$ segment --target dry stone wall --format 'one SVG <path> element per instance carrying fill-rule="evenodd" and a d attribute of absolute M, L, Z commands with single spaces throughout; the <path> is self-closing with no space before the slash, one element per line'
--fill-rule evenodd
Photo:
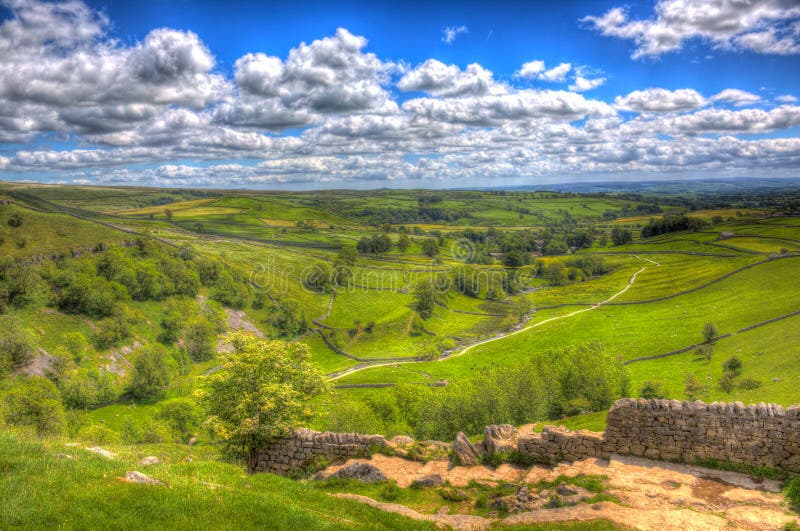
<path fill-rule="evenodd" d="M 476 464 L 481 455 L 515 452 L 535 462 L 552 463 L 595 457 L 608 457 L 614 454 L 640 456 L 660 460 L 693 462 L 697 459 L 711 459 L 755 466 L 767 466 L 800 473 L 800 405 L 785 409 L 773 404 L 750 405 L 659 400 L 625 399 L 616 402 L 608 412 L 606 433 L 600 433 L 546 426 L 541 433 L 520 434 L 513 426 L 504 425 L 486 427 L 483 442 L 473 445 L 460 433 L 452 447 L 456 458 L 465 465 Z M 383 437 L 352 434 L 322 433 L 306 430 L 298 430 L 290 436 L 254 453 L 251 457 L 251 471 L 284 473 L 304 469 L 319 459 L 342 461 L 355 457 L 364 457 L 372 450 L 389 444 Z"/>
<path fill-rule="evenodd" d="M 744 405 L 740 403 L 720 403 L 684 402 L 665 400 L 641 400 L 625 399 L 617 402 L 609 411 L 605 441 L 608 452 L 648 457 L 654 459 L 692 461 L 697 458 L 710 459 L 757 466 L 767 466 L 800 473 L 800 406 L 785 408 L 774 404 Z"/>
<path fill-rule="evenodd" d="M 365 435 L 346 433 L 320 432 L 305 429 L 294 430 L 289 437 L 279 440 L 265 448 L 255 450 L 250 456 L 248 465 L 251 472 L 269 472 L 281 474 L 302 470 L 324 461 L 331 462 L 342 462 L 352 458 L 366 457 L 373 451 L 388 444 L 384 437 L 377 435 Z"/>

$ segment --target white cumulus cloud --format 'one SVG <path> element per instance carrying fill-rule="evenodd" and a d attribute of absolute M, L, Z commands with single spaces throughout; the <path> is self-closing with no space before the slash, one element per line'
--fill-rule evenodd
<path fill-rule="evenodd" d="M 468 27 L 461 25 L 463 26 L 448 26 L 442 30 L 442 35 L 441 40 L 447 44 L 452 44 L 459 35 L 468 32 Z"/>
<path fill-rule="evenodd" d="M 632 54 L 633 58 L 653 57 L 682 49 L 688 40 L 697 39 L 709 42 L 713 47 L 725 49 L 743 49 L 764 54 L 800 54 L 800 4 L 794 0 L 657 0 L 653 17 L 645 19 L 631 19 L 624 8 L 616 7 L 599 16 L 587 16 L 582 20 L 603 35 L 633 41 L 636 47 Z"/>

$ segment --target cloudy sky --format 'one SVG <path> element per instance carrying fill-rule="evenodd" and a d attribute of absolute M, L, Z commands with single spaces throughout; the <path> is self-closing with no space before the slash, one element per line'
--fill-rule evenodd
<path fill-rule="evenodd" d="M 66 1 L 0 0 L 0 175 L 1 179 L 50 182 L 256 188 L 435 187 L 495 186 L 563 182 L 721 177 L 800 176 L 800 0 L 663 0 L 627 3 L 622 0 L 485 2 L 276 2 L 148 0 Z"/>

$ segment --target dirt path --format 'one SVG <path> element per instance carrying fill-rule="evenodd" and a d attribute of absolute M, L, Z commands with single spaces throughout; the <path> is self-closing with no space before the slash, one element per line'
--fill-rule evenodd
<path fill-rule="evenodd" d="M 552 317 L 527 326 L 522 326 L 514 330 L 472 343 L 461 348 L 445 354 L 432 361 L 438 362 L 461 356 L 473 349 L 480 346 L 507 338 L 530 330 L 551 322 L 569 318 L 582 313 L 594 310 L 609 303 L 629 290 L 634 284 L 638 275 L 652 266 L 645 266 L 633 274 L 625 287 L 602 302 L 592 304 L 588 307 L 563 315 Z M 432 360 L 417 359 L 394 362 L 384 362 L 360 365 L 329 375 L 329 380 L 334 381 L 351 374 L 372 368 L 413 363 L 428 362 Z M 661 264 L 650 259 L 635 256 L 640 259 L 645 260 L 657 267 Z"/>
<path fill-rule="evenodd" d="M 481 466 L 450 468 L 447 461 L 416 462 L 397 457 L 374 455 L 371 460 L 353 460 L 370 463 L 401 488 L 409 487 L 414 481 L 431 474 L 438 474 L 453 487 L 464 489 L 469 494 L 472 481 L 487 484 L 511 483 L 517 485 L 536 485 L 539 481 L 554 482 L 561 476 L 605 476 L 603 491 L 611 500 L 597 503 L 580 502 L 574 505 L 554 508 L 542 508 L 513 513 L 503 518 L 492 514 L 476 515 L 473 506 L 475 500 L 470 498 L 452 514 L 429 513 L 431 505 L 411 507 L 379 501 L 351 494 L 336 495 L 371 505 L 381 510 L 450 526 L 455 529 L 485 529 L 495 526 L 515 525 L 519 526 L 560 522 L 576 522 L 601 519 L 629 528 L 647 530 L 655 529 L 708 530 L 766 530 L 781 529 L 788 522 L 797 522 L 797 517 L 786 510 L 779 481 L 755 480 L 741 473 L 708 469 L 689 465 L 652 461 L 644 458 L 613 456 L 608 460 L 592 458 L 550 467 L 539 465 L 528 468 L 505 465 L 494 468 Z M 333 466 L 324 471 L 323 476 L 331 474 L 342 466 Z M 433 489 L 430 494 L 435 501 L 437 494 Z"/>

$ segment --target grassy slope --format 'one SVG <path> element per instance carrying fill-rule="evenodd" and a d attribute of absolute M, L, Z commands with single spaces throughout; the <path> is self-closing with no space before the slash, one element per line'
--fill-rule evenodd
<path fill-rule="evenodd" d="M 117 212 L 114 223 L 157 232 L 159 236 L 190 245 L 200 253 L 221 258 L 249 273 L 264 265 L 272 267 L 270 293 L 297 299 L 312 319 L 325 314 L 330 297 L 301 289 L 302 269 L 314 263 L 331 262 L 339 245 L 375 231 L 362 225 L 357 213 L 364 208 L 417 208 L 416 192 L 380 191 L 368 194 L 342 191 L 320 193 L 234 193 L 210 197 L 183 191 L 38 187 L 33 191 L 44 199 L 71 207 Z M 544 325 L 532 331 L 477 348 L 464 357 L 440 363 L 371 370 L 354 374 L 341 382 L 417 381 L 422 371 L 455 382 L 492 363 L 509 363 L 547 348 L 598 339 L 625 358 L 656 354 L 699 341 L 701 324 L 712 319 L 723 333 L 794 310 L 798 294 L 794 281 L 799 259 L 789 259 L 756 267 L 693 293 L 644 305 L 610 306 Z M 537 306 L 599 302 L 622 288 L 633 273 L 646 266 L 634 286 L 616 300 L 620 302 L 642 301 L 692 289 L 784 248 L 797 249 L 800 233 L 794 218 L 726 222 L 701 232 L 666 235 L 620 247 L 594 248 L 587 252 L 626 253 L 604 255 L 615 271 L 596 279 L 560 287 L 547 287 L 526 296 Z M 343 330 L 345 351 L 367 358 L 418 355 L 430 337 L 407 334 L 413 295 L 394 292 L 356 289 L 339 295 L 325 324 Z M 470 192 L 453 192 L 437 205 L 472 212 L 449 226 L 439 225 L 445 233 L 460 226 L 536 226 L 567 213 L 580 220 L 598 220 L 604 211 L 623 207 L 617 199 L 553 198 L 546 193 L 507 196 Z M 501 318 L 458 312 L 503 313 L 503 306 L 455 294 L 424 326 L 439 337 L 456 336 L 462 341 L 495 334 Z M 403 272 L 431 265 L 415 242 L 405 255 L 394 250 L 383 257 L 362 257 L 356 270 L 360 285 L 406 287 Z M 26 211 L 26 230 L 45 233 L 44 226 L 76 224 L 68 231 L 54 232 L 68 248 L 124 234 L 64 215 Z M 25 320 L 42 338 L 42 345 L 52 350 L 64 331 L 76 328 L 88 335 L 92 332 L 85 319 L 26 309 Z M 688 369 L 678 365 L 680 357 L 631 365 L 635 385 L 648 378 L 662 379 L 677 394 Z M 327 373 L 358 363 L 332 352 L 316 334 L 306 339 L 314 358 Z M 750 342 L 775 340 L 770 329 L 792 331 L 793 319 L 722 341 L 718 348 L 721 353 L 729 342 L 747 350 Z M 762 388 L 748 392 L 750 397 L 787 403 L 799 399 L 789 383 L 780 391 L 765 383 Z M 789 332 L 770 352 L 787 359 L 800 342 Z M 579 305 L 534 313 L 531 323 L 576 311 Z M 244 239 L 218 239 L 194 232 L 198 222 L 208 229 Z M 355 320 L 376 325 L 373 333 L 347 335 Z M 775 362 L 769 362 L 758 375 L 766 381 L 778 376 Z M 154 323 L 160 318 L 160 309 L 141 304 L 141 310 Z M 313 231 L 295 228 L 296 222 L 312 220 L 318 228 Z M 267 317 L 265 311 L 248 310 L 255 323 Z M 147 330 L 137 328 L 137 339 L 152 340 Z M 175 222 L 170 224 L 163 213 L 169 207 L 175 214 Z M 722 231 L 735 233 L 737 237 L 719 240 Z M 725 256 L 701 256 L 685 253 L 712 253 Z M 719 212 L 697 213 L 707 218 Z M 659 261 L 658 268 L 643 258 Z M 0 231 L 12 230 L 0 222 Z M 518 209 L 527 209 L 520 219 Z M 45 239 L 43 247 L 54 247 Z"/>
<path fill-rule="evenodd" d="M 0 206 L 0 240 L 5 240 L 0 246 L 0 254 L 7 255 L 17 258 L 64 253 L 93 246 L 101 242 L 110 243 L 131 239 L 130 235 L 90 222 L 81 220 L 68 215 L 38 212 L 12 203 L 12 205 Z M 19 214 L 22 218 L 22 227 L 10 227 L 7 222 L 12 214 Z M 17 242 L 20 237 L 24 238 L 24 245 L 20 246 Z"/>
<path fill-rule="evenodd" d="M 116 479 L 138 468 L 136 456 L 124 448 L 114 449 L 122 456 L 116 460 L 109 460 L 81 449 L 67 447 L 55 442 L 29 442 L 10 432 L 0 432 L 0 528 L 125 529 L 138 528 L 203 529 L 343 529 L 365 527 L 372 529 L 423 529 L 431 526 L 377 510 L 361 504 L 333 498 L 304 484 L 267 474 L 247 476 L 239 466 L 201 459 L 181 463 L 179 457 L 187 448 L 171 447 L 173 459 L 167 458 L 166 463 L 146 468 L 146 473 L 167 483 L 167 487 L 127 484 Z M 59 458 L 56 454 L 72 455 L 73 459 Z"/>
<path fill-rule="evenodd" d="M 421 364 L 415 368 L 431 374 L 435 378 L 468 379 L 470 374 L 487 366 L 502 363 L 513 363 L 515 359 L 533 355 L 538 351 L 597 340 L 626 359 L 662 353 L 701 341 L 700 332 L 705 321 L 715 321 L 721 333 L 733 332 L 743 327 L 796 310 L 800 288 L 795 281 L 800 258 L 795 257 L 767 263 L 744 271 L 706 288 L 660 302 L 638 305 L 606 306 L 565 319 L 552 322 L 526 332 L 476 348 L 463 356 L 444 361 Z M 341 380 L 341 383 L 405 381 L 413 377 L 406 372 L 389 367 L 360 372 Z M 776 347 L 785 355 L 796 350 L 798 342 L 788 341 Z M 761 328 L 745 334 L 760 335 Z M 799 392 L 794 400 L 800 401 Z"/>

